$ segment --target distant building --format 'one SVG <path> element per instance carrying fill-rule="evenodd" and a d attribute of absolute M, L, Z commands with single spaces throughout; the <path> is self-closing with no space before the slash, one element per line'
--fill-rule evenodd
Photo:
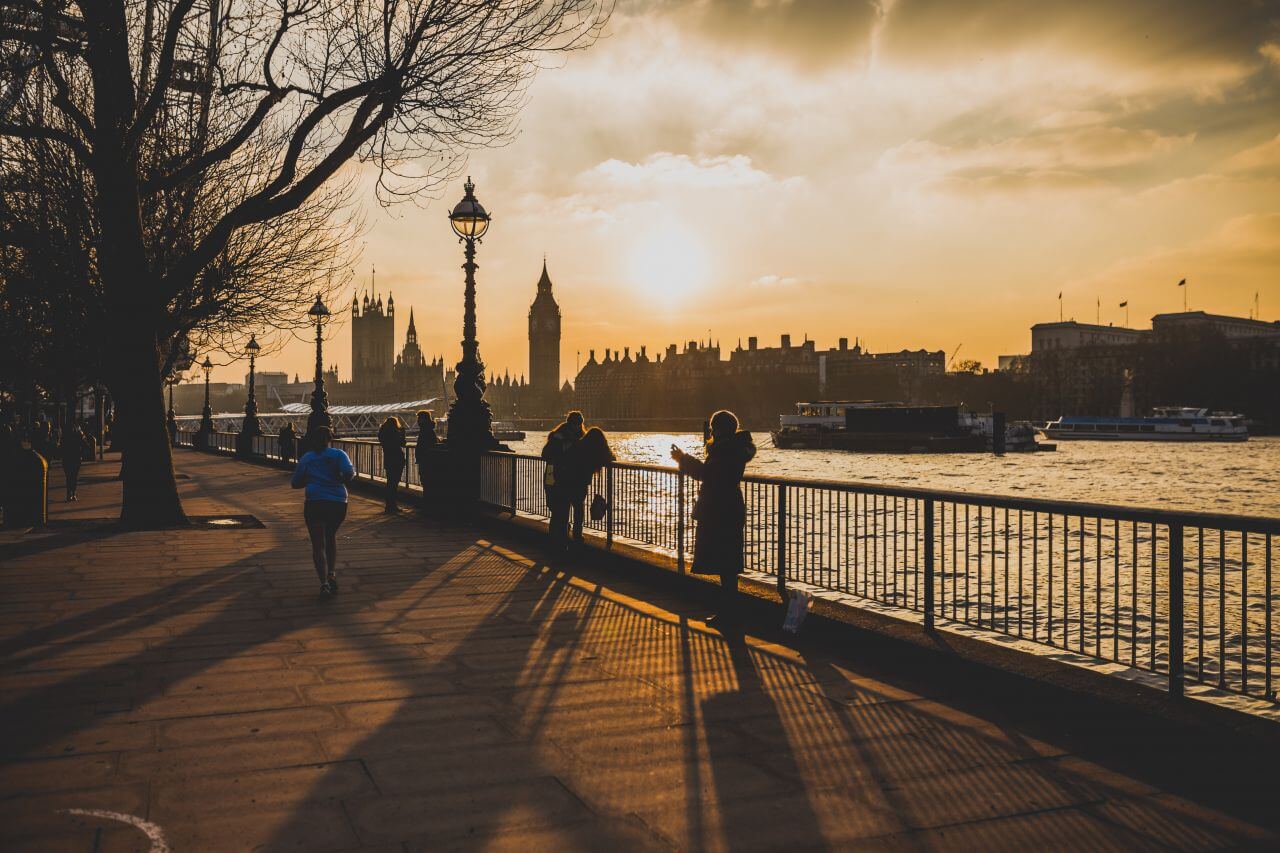
<path fill-rule="evenodd" d="M 904 351 L 871 355 L 842 337 L 838 347 L 820 352 L 812 340 L 793 345 L 790 335 L 783 334 L 778 347 L 760 347 L 757 337 L 749 337 L 745 348 L 740 344 L 723 360 L 718 343 L 690 341 L 680 348 L 673 344 L 651 361 L 644 346 L 633 359 L 630 347 L 619 353 L 608 348 L 599 362 L 594 349 L 576 378 L 574 404 L 590 418 L 636 420 L 671 418 L 704 418 L 716 408 L 729 408 L 752 423 L 769 422 L 801 400 L 822 396 L 835 397 L 852 396 L 894 399 L 910 397 L 922 376 L 943 374 L 946 354 L 941 351 Z"/>
<path fill-rule="evenodd" d="M 1280 338 L 1280 321 L 1267 321 L 1211 314 L 1201 311 L 1169 313 L 1156 315 L 1152 319 L 1154 333 L 1159 336 L 1186 330 L 1201 330 L 1210 329 L 1221 334 L 1229 340 Z"/>
<path fill-rule="evenodd" d="M 380 295 L 375 294 L 373 298 L 366 292 L 362 301 L 353 300 L 351 307 L 352 370 L 351 380 L 356 387 L 374 389 L 391 383 L 393 376 L 394 346 L 394 322 L 395 310 L 393 297 L 389 295 L 385 312 Z"/>
<path fill-rule="evenodd" d="M 281 386 L 290 384 L 290 380 L 286 372 L 260 371 L 255 371 L 255 387 L 261 389 L 273 386 Z M 247 372 L 244 381 L 247 386 L 249 380 L 249 376 Z"/>
<path fill-rule="evenodd" d="M 1110 326 L 1081 323 L 1070 321 L 1035 324 L 1031 327 L 1032 345 L 1032 353 L 1060 350 L 1072 350 L 1090 346 L 1111 346 L 1137 343 L 1150 335 L 1150 331 Z"/>
<path fill-rule="evenodd" d="M 529 414 L 551 414 L 559 408 L 560 374 L 561 312 L 552 292 L 552 285 L 544 258 L 543 269 L 536 288 L 536 295 L 528 314 L 529 367 L 528 397 L 527 404 Z"/>

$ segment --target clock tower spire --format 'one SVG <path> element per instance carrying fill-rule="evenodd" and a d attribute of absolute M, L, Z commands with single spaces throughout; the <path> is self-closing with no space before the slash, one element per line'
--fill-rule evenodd
<path fill-rule="evenodd" d="M 552 286 L 544 255 L 544 263 L 535 298 L 529 312 L 529 390 L 538 414 L 549 415 L 559 414 L 555 410 L 559 394 L 560 380 L 561 313 L 552 291 Z"/>

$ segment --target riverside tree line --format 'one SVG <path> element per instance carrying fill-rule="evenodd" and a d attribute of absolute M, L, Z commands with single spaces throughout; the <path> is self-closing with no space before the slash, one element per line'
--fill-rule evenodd
<path fill-rule="evenodd" d="M 126 454 L 122 522 L 135 528 L 183 523 L 166 430 L 163 384 L 186 351 L 239 353 L 251 332 L 301 326 L 312 298 L 343 287 L 359 222 L 354 193 L 370 175 L 380 203 L 425 198 L 457 174 L 465 150 L 506 140 L 531 77 L 548 55 L 585 47 L 597 37 L 610 11 L 606 0 L 97 0 L 7 0 L 0 8 L 0 389 L 11 396 L 36 389 L 63 394 L 86 382 L 106 384 L 116 405 L 115 438 Z"/>

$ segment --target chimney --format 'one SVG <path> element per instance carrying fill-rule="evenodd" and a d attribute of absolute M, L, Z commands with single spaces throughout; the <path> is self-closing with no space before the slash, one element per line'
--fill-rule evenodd
<path fill-rule="evenodd" d="M 646 350 L 646 346 L 642 345 L 640 348 L 640 358 L 647 358 Z"/>
<path fill-rule="evenodd" d="M 589 362 L 595 362 L 596 358 L 594 349 L 589 349 Z"/>
<path fill-rule="evenodd" d="M 609 362 L 611 359 L 611 349 L 606 347 L 605 354 L 605 362 Z"/>
<path fill-rule="evenodd" d="M 669 344 L 667 348 L 667 358 L 669 359 L 675 356 L 677 352 L 677 348 L 676 344 Z"/>
<path fill-rule="evenodd" d="M 789 349 L 791 345 L 791 338 L 789 334 L 782 334 L 781 337 L 781 347 L 784 349 Z"/>
<path fill-rule="evenodd" d="M 629 347 L 624 347 L 624 360 L 630 360 Z"/>
<path fill-rule="evenodd" d="M 848 337 L 840 337 L 839 340 L 839 351 L 847 351 L 848 347 Z"/>
<path fill-rule="evenodd" d="M 756 336 L 750 336 L 748 339 L 748 350 L 753 351 L 757 349 L 758 344 L 758 340 Z"/>

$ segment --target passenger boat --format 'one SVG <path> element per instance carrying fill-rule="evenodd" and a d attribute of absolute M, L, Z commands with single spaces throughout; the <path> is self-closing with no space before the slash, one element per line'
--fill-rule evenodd
<path fill-rule="evenodd" d="M 914 406 L 893 402 L 859 401 L 813 401 L 797 403 L 796 415 L 780 415 L 779 428 L 771 433 L 774 446 L 783 449 L 836 449 L 865 452 L 920 453 L 952 452 L 981 452 L 987 448 L 987 438 L 961 423 L 960 410 L 954 406 Z"/>
<path fill-rule="evenodd" d="M 1235 413 L 1212 412 L 1204 408 L 1176 407 L 1156 407 L 1150 417 L 1115 417 L 1065 416 L 1049 422 L 1040 430 L 1044 435 L 1057 440 L 1185 441 L 1209 442 L 1246 441 L 1250 435 L 1244 417 Z"/>

